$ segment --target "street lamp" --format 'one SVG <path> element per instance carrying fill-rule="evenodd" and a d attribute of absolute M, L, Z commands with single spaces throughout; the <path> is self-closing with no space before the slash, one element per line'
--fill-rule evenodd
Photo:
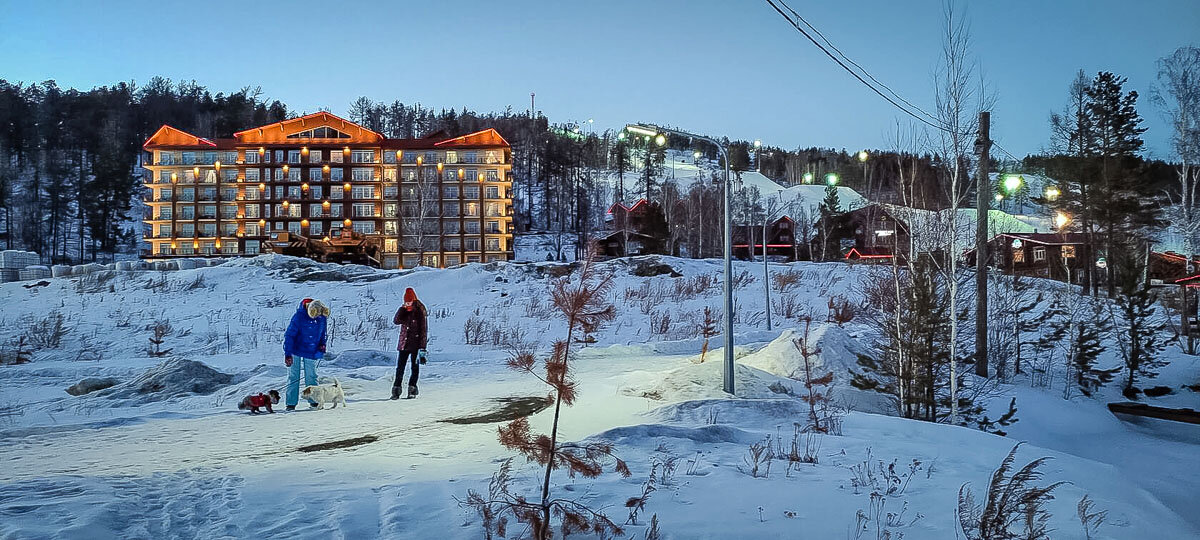
<path fill-rule="evenodd" d="M 1053 185 L 1045 187 L 1044 194 L 1045 198 L 1049 201 L 1053 201 L 1057 199 L 1061 193 L 1058 187 Z"/>
<path fill-rule="evenodd" d="M 839 177 L 835 172 L 830 172 L 825 175 L 825 180 L 828 186 L 836 186 L 839 181 Z"/>
<path fill-rule="evenodd" d="M 724 161 L 724 248 L 723 252 L 724 280 L 723 288 L 724 304 L 724 344 L 723 391 L 734 395 L 733 307 L 732 290 L 732 249 L 731 186 L 729 176 L 729 158 L 725 147 L 715 140 L 699 135 L 679 130 L 644 124 L 631 124 L 626 126 L 626 130 L 635 134 L 665 139 L 664 132 L 705 141 L 716 147 Z"/>
<path fill-rule="evenodd" d="M 761 140 L 756 139 L 753 144 L 755 149 L 755 160 L 756 172 L 761 172 L 760 161 L 761 153 L 760 155 Z"/>
<path fill-rule="evenodd" d="M 856 155 L 862 164 L 863 170 L 863 182 L 866 188 L 866 193 L 868 200 L 871 196 L 872 186 L 868 180 L 867 173 L 867 162 L 869 155 L 866 150 L 862 150 Z"/>
<path fill-rule="evenodd" d="M 1061 211 L 1057 211 L 1054 220 L 1055 227 L 1061 230 L 1068 224 L 1069 224 L 1071 219 L 1069 215 Z"/>
<path fill-rule="evenodd" d="M 806 184 L 812 184 L 814 179 L 814 176 L 812 172 L 806 172 L 803 176 L 803 183 Z"/>
<path fill-rule="evenodd" d="M 1004 175 L 1003 186 L 1004 188 L 1010 195 L 1018 190 L 1023 185 L 1023 178 L 1019 175 L 1014 174 Z"/>

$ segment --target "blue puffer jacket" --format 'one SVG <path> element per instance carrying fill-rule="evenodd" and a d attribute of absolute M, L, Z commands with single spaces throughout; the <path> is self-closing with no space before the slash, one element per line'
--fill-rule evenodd
<path fill-rule="evenodd" d="M 301 302 L 300 306 L 291 319 L 284 338 L 283 346 L 285 355 L 319 359 L 325 355 L 322 351 L 326 342 L 326 333 L 327 319 L 324 315 L 313 318 L 308 315 L 306 302 Z"/>

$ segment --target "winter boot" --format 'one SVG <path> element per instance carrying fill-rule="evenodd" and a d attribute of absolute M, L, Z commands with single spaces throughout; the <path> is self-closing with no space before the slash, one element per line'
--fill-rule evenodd
<path fill-rule="evenodd" d="M 400 397 L 401 388 L 398 386 L 393 386 L 391 390 L 391 395 L 390 400 L 398 400 Z"/>
<path fill-rule="evenodd" d="M 408 394 L 406 399 L 415 399 L 418 395 L 418 390 L 416 385 L 408 385 Z"/>
<path fill-rule="evenodd" d="M 295 406 L 293 405 L 289 405 L 287 406 L 286 407 L 286 411 L 293 411 L 295 410 Z"/>

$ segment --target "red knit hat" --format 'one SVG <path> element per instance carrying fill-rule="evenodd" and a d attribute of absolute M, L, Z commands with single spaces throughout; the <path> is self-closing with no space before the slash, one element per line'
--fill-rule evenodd
<path fill-rule="evenodd" d="M 415 301 L 417 298 L 415 291 L 410 287 L 405 290 L 404 296 L 404 302 L 409 303 Z"/>

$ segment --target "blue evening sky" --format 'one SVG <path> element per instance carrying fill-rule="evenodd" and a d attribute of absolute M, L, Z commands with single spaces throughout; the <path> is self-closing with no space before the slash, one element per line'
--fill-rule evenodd
<path fill-rule="evenodd" d="M 0 78 L 16 81 L 56 80 L 60 85 L 84 88 L 126 80 L 142 83 L 154 75 L 195 80 L 215 91 L 234 91 L 245 85 L 261 86 L 266 96 L 286 102 L 293 110 L 311 112 L 323 107 L 342 114 L 357 96 L 483 111 L 528 108 L 530 91 L 537 94 L 536 106 L 557 123 L 594 118 L 598 131 L 633 121 L 650 121 L 786 147 L 817 145 L 850 149 L 885 147 L 899 113 L 831 62 L 760 0 L 331 2 L 138 1 L 114 2 L 0 0 Z M 1077 69 L 1110 70 L 1129 78 L 1127 88 L 1139 91 L 1149 153 L 1170 158 L 1167 125 L 1148 99 L 1157 59 L 1186 44 L 1200 45 L 1200 0 L 977 0 L 967 6 L 980 66 L 999 97 L 993 113 L 993 137 L 1018 156 L 1044 148 L 1048 139 L 1048 113 L 1065 105 L 1067 85 Z M 915 104 L 932 109 L 932 75 L 940 48 L 940 0 L 859 0 L 854 2 L 790 0 L 790 4 L 850 56 Z"/>

